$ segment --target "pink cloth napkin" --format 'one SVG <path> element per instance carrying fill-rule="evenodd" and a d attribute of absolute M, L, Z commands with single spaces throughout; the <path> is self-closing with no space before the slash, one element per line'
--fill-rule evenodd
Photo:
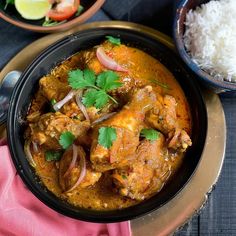
<path fill-rule="evenodd" d="M 54 236 L 108 236 L 131 236 L 130 223 L 128 222 L 105 224 L 88 223 L 86 222 L 80 221 L 66 217 L 54 211 L 45 205 L 34 196 L 25 186 L 17 173 L 11 160 L 9 150 L 4 141 L 0 141 L 0 217 L 0 236 L 48 236 L 46 235 Z"/>

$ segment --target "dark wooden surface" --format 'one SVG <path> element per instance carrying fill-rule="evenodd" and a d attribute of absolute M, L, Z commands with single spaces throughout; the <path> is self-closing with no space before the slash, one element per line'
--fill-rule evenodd
<path fill-rule="evenodd" d="M 224 236 L 236 235 L 236 148 L 236 98 L 229 98 L 221 97 L 221 99 L 225 113 L 227 125 L 227 141 L 226 156 L 221 176 L 214 190 L 210 195 L 207 204 L 201 212 L 199 216 L 194 216 L 191 221 L 175 234 L 179 236 L 191 235 L 192 236 L 199 235 L 203 236 L 208 235 L 226 235 Z M 123 20 L 141 23 L 157 29 L 171 36 L 174 11 L 177 0 L 107 0 L 102 10 L 101 10 L 93 17 L 88 21 L 113 20 Z M 44 35 L 23 30 L 7 23 L 0 19 L 0 69 L 18 52 L 28 44 Z"/>

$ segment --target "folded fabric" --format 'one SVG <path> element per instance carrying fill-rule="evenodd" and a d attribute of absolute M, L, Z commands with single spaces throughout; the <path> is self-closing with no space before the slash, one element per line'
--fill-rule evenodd
<path fill-rule="evenodd" d="M 49 208 L 36 198 L 26 187 L 20 178 L 15 169 L 10 157 L 10 154 L 5 142 L 0 140 L 0 166 L 0 236 L 44 236 L 48 235 L 53 236 L 71 236 L 75 235 L 80 236 L 103 236 L 107 235 L 112 236 L 131 236 L 130 223 L 126 222 L 107 224 L 103 224 L 89 223 L 69 218 L 58 213 Z"/>

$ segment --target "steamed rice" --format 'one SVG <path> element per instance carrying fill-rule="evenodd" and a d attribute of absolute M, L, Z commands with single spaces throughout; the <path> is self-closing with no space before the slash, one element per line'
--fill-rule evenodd
<path fill-rule="evenodd" d="M 194 10 L 190 10 L 187 14 L 185 23 L 186 27 L 184 38 L 184 43 L 187 50 L 191 56 L 194 62 L 198 64 L 201 68 L 218 79 L 236 82 L 236 0 L 221 0 L 217 1 L 211 1 L 202 5 Z"/>

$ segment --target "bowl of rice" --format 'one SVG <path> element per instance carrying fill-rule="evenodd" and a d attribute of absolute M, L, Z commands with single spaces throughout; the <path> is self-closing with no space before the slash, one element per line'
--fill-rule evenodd
<path fill-rule="evenodd" d="M 202 84 L 218 93 L 227 93 L 236 95 L 236 32 L 235 27 L 236 5 L 236 0 L 213 0 L 209 1 L 199 0 L 181 0 L 177 6 L 175 19 L 174 22 L 173 34 L 177 50 L 181 57 L 192 71 L 197 74 Z"/>

